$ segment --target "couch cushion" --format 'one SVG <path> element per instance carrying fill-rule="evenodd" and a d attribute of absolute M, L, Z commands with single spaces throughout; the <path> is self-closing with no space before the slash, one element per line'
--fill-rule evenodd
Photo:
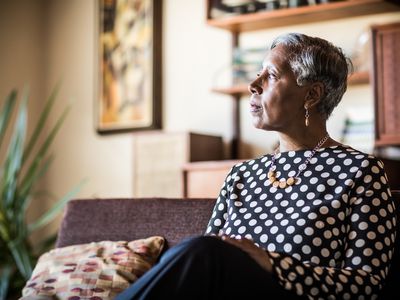
<path fill-rule="evenodd" d="M 30 280 L 26 284 L 22 292 L 22 299 L 66 299 L 70 300 L 81 299 L 94 299 L 98 300 L 111 299 L 128 287 L 155 264 L 163 248 L 164 239 L 158 236 L 154 236 L 146 239 L 136 240 L 128 242 L 124 241 L 106 241 L 56 248 L 42 255 L 36 265 Z"/>
<path fill-rule="evenodd" d="M 191 236 L 200 235 L 204 233 L 216 199 L 180 199 L 158 198 L 137 198 L 133 199 L 78 199 L 68 202 L 60 229 L 56 247 L 107 240 L 113 241 L 139 239 L 154 235 L 164 236 L 171 247 L 184 238 Z"/>

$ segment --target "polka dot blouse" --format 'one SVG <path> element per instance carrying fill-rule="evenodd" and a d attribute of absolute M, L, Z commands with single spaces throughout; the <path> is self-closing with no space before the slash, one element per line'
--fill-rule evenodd
<path fill-rule="evenodd" d="M 272 186 L 267 177 L 271 160 L 271 154 L 235 165 L 226 178 L 207 228 L 206 234 L 224 234 L 234 237 L 245 237 L 251 239 L 259 246 L 268 250 L 275 274 L 284 287 L 310 299 L 375 299 L 387 275 L 394 249 L 396 219 L 394 205 L 382 163 L 374 157 L 355 150 L 347 146 L 334 146 L 318 150 L 294 185 L 283 189 Z M 311 152 L 306 150 L 279 153 L 276 157 L 276 178 L 288 178 L 296 174 L 299 166 L 304 162 Z"/>

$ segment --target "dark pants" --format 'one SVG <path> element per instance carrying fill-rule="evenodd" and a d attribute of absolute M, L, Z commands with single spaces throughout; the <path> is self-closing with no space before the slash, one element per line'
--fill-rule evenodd
<path fill-rule="evenodd" d="M 266 299 L 270 300 L 275 299 L 301 299 L 301 298 L 283 289 L 278 283 L 276 278 L 262 268 L 247 254 L 238 248 L 220 240 L 214 237 L 204 236 L 189 239 L 168 250 L 161 258 L 159 263 L 150 270 L 131 286 L 115 298 L 116 300 L 139 299 L 183 299 L 187 300 L 214 299 Z"/>

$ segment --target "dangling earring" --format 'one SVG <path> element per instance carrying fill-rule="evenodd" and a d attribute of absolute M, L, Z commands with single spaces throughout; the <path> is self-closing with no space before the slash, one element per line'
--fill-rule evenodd
<path fill-rule="evenodd" d="M 308 106 L 306 105 L 304 106 L 305 110 L 305 126 L 308 127 L 309 125 L 309 115 Z"/>

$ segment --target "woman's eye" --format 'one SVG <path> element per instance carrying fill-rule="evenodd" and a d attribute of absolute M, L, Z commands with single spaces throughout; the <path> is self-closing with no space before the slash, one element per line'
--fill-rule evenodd
<path fill-rule="evenodd" d="M 261 73 L 257 73 L 256 76 L 259 77 L 261 76 Z"/>
<path fill-rule="evenodd" d="M 274 79 L 276 78 L 276 75 L 275 74 L 271 74 L 271 72 L 268 76 L 269 78 Z"/>

